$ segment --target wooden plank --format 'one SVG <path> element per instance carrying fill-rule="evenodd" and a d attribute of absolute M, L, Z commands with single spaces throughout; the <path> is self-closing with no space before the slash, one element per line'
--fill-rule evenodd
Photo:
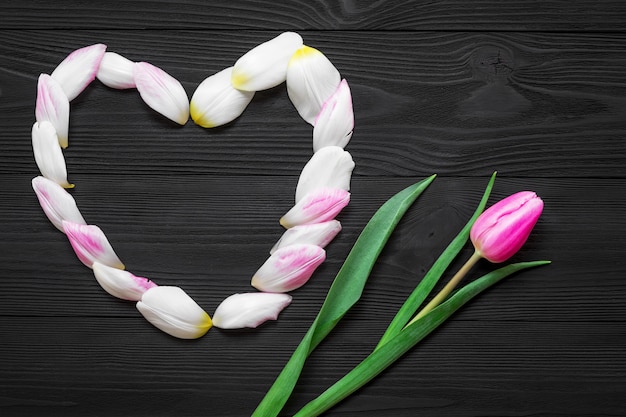
<path fill-rule="evenodd" d="M 489 175 L 493 170 L 516 176 L 575 177 L 626 177 L 626 128 L 623 122 L 626 115 L 625 35 L 535 34 L 430 33 L 418 36 L 412 33 L 344 33 L 310 32 L 302 36 L 327 54 L 352 86 L 357 125 L 349 149 L 357 163 L 355 176 Z M 204 130 L 191 123 L 184 127 L 173 126 L 142 103 L 136 92 L 110 90 L 97 82 L 72 103 L 70 148 L 65 152 L 70 175 L 98 172 L 123 172 L 131 167 L 136 172 L 158 170 L 165 173 L 297 174 L 311 155 L 311 127 L 299 119 L 282 86 L 258 94 L 242 117 L 231 125 L 212 130 Z M 0 155 L 0 173 L 35 171 L 27 132 L 33 121 L 34 93 L 39 72 L 50 72 L 72 49 L 100 41 L 110 44 L 110 48 L 134 60 L 147 60 L 165 69 L 181 80 L 190 97 L 201 79 L 231 64 L 245 51 L 270 35 L 265 33 L 244 33 L 236 38 L 226 38 L 222 32 L 169 32 L 166 40 L 160 32 L 1 31 L 0 36 L 0 79 L 6 104 L 0 104 L 1 140 L 12 152 Z"/>
<path fill-rule="evenodd" d="M 29 0 L 5 0 L 0 7 L 0 27 L 10 29 L 125 29 L 129 28 L 152 29 L 205 29 L 238 30 L 245 29 L 282 30 L 390 30 L 521 31 L 623 31 L 626 6 L 620 0 L 571 0 L 566 2 L 558 0 L 504 1 L 485 0 L 469 2 L 461 0 L 448 0 L 432 2 L 400 0 L 365 2 L 322 0 L 313 3 L 302 0 L 277 2 L 269 0 L 257 0 L 253 2 L 235 2 L 228 0 L 211 1 L 210 6 L 200 0 L 188 0 L 176 2 L 136 0 L 131 3 L 118 0 L 96 3 L 61 0 L 50 4 Z"/>

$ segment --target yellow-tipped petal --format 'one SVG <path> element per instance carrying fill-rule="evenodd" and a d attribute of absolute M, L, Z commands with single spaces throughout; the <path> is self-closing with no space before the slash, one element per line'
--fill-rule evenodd
<path fill-rule="evenodd" d="M 192 97 L 190 105 L 190 110 L 191 116 L 195 123 L 203 127 L 210 128 L 222 125 L 232 121 L 241 115 L 254 96 L 255 92 L 242 91 L 233 87 L 231 83 L 231 77 L 233 68 L 229 67 L 205 79 L 197 88 Z"/>
<path fill-rule="evenodd" d="M 212 321 L 210 316 L 188 295 L 180 287 L 170 286 L 156 286 L 149 289 L 142 295 L 141 300 L 137 302 L 136 307 L 147 320 L 156 327 L 165 332 L 175 337 L 185 339 L 195 339 L 200 337 L 207 333 L 212 326 Z"/>
<path fill-rule="evenodd" d="M 336 90 L 340 84 L 341 78 L 338 71 L 323 53 L 316 49 L 305 45 L 296 51 L 289 62 L 286 81 L 288 94 L 293 104 L 303 119 L 313 125 L 324 103 Z"/>
<path fill-rule="evenodd" d="M 294 32 L 284 32 L 276 37 L 255 47 L 239 58 L 235 64 L 231 78 L 231 82 L 234 88 L 246 91 L 259 91 L 271 88 L 278 85 L 286 80 L 287 69 L 290 59 L 296 50 L 302 46 L 303 42 L 301 36 Z"/>
<path fill-rule="evenodd" d="M 75 186 L 67 181 L 67 172 L 66 165 L 62 150 L 57 137 L 56 131 L 52 123 L 46 121 L 41 122 L 35 122 L 32 128 L 32 143 L 33 151 L 36 163 L 43 177 L 55 182 L 64 188 L 71 188 Z"/>

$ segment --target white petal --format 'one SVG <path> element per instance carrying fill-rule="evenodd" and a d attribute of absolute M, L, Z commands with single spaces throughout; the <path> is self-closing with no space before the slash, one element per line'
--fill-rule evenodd
<path fill-rule="evenodd" d="M 261 291 L 268 292 L 288 292 L 296 289 L 304 285 L 308 281 L 315 270 L 325 259 L 326 255 L 324 249 L 314 245 L 302 244 L 297 244 L 284 247 L 274 252 L 256 272 L 251 281 L 251 285 Z"/>
<path fill-rule="evenodd" d="M 153 65 L 146 62 L 138 62 L 133 67 L 133 73 L 137 89 L 145 103 L 153 109 L 171 120 L 182 125 L 186 123 L 189 117 L 189 100 L 183 87 L 179 81 L 161 69 Z"/>
<path fill-rule="evenodd" d="M 98 226 L 78 224 L 66 221 L 61 222 L 64 230 L 69 240 L 71 245 L 80 261 L 91 269 L 94 262 L 99 262 L 105 265 L 120 269 L 124 269 L 124 265 L 116 254 L 102 230 Z"/>
<path fill-rule="evenodd" d="M 97 79 L 110 88 L 121 89 L 136 88 L 133 71 L 134 63 L 128 59 L 114 52 L 106 52 L 103 57 L 97 74 Z"/>
<path fill-rule="evenodd" d="M 51 123 L 47 121 L 35 122 L 32 129 L 32 141 L 33 151 L 36 163 L 42 175 L 50 180 L 55 182 L 65 188 L 71 188 L 75 186 L 67 181 L 67 171 L 64 156 L 57 137 L 55 129 Z"/>
<path fill-rule="evenodd" d="M 95 278 L 104 290 L 115 297 L 126 300 L 139 301 L 144 293 L 149 289 L 157 285 L 146 278 L 136 276 L 127 271 L 105 265 L 96 261 L 92 266 Z"/>
<path fill-rule="evenodd" d="M 41 74 L 38 80 L 36 106 L 35 111 L 36 121 L 41 122 L 48 121 L 53 125 L 61 147 L 66 148 L 68 145 L 68 137 L 70 106 L 69 101 L 59 83 L 46 74 Z"/>
<path fill-rule="evenodd" d="M 325 55 L 318 50 L 305 45 L 298 49 L 289 62 L 286 81 L 288 94 L 293 104 L 302 118 L 313 126 L 315 120 L 321 109 L 323 104 L 336 90 L 341 80 L 339 72 L 328 59 Z"/>
<path fill-rule="evenodd" d="M 320 223 L 295 226 L 285 231 L 281 237 L 276 243 L 270 251 L 271 255 L 277 250 L 284 247 L 296 244 L 312 244 L 323 248 L 327 246 L 342 229 L 340 221 L 335 220 L 332 220 Z"/>
<path fill-rule="evenodd" d="M 338 188 L 349 191 L 352 172 L 355 166 L 350 153 L 337 146 L 327 146 L 314 153 L 312 157 L 302 170 L 296 190 L 296 203 L 300 201 L 305 195 L 316 189 L 323 188 Z"/>
<path fill-rule="evenodd" d="M 31 182 L 40 204 L 45 214 L 57 229 L 63 231 L 62 221 L 64 220 L 79 224 L 86 224 L 86 223 L 78 208 L 74 199 L 65 189 L 55 182 L 44 177 L 41 176 L 33 178 Z"/>
<path fill-rule="evenodd" d="M 232 77 L 232 85 L 239 90 L 252 91 L 259 91 L 271 88 L 278 85 L 286 80 L 287 68 L 290 60 L 295 51 L 303 45 L 303 40 L 299 34 L 292 32 L 284 32 L 276 37 L 255 47 L 238 59 L 234 66 Z"/>
<path fill-rule="evenodd" d="M 195 123 L 203 127 L 208 128 L 219 126 L 230 122 L 240 116 L 254 96 L 254 92 L 241 91 L 232 87 L 231 80 L 232 67 L 229 67 L 205 79 L 197 88 L 192 97 L 190 104 L 190 110 L 191 116 Z"/>
<path fill-rule="evenodd" d="M 186 339 L 194 339 L 203 336 L 212 326 L 211 318 L 196 302 L 179 287 L 169 286 L 156 286 L 146 291 L 136 305 L 141 314 L 153 325 L 163 331 L 175 337 Z"/>
<path fill-rule="evenodd" d="M 101 61 L 106 49 L 106 45 L 102 44 L 96 44 L 78 49 L 69 54 L 57 67 L 50 75 L 62 86 L 63 90 L 70 101 L 79 95 L 95 78 Z"/>
<path fill-rule="evenodd" d="M 289 294 L 256 292 L 257 293 L 248 293 L 234 294 L 225 299 L 217 308 L 213 316 L 213 326 L 224 329 L 255 328 L 268 320 L 276 320 L 279 314 L 284 308 L 290 304 L 292 298 Z"/>
<path fill-rule="evenodd" d="M 284 227 L 288 229 L 297 225 L 319 223 L 328 221 L 334 219 L 345 206 L 349 203 L 350 197 L 350 193 L 344 189 L 321 188 L 312 191 L 306 195 L 284 215 L 280 220 L 280 224 Z"/>
<path fill-rule="evenodd" d="M 323 105 L 321 110 L 316 119 L 313 131 L 313 148 L 314 152 L 326 146 L 338 146 L 344 149 L 352 136 L 354 125 L 354 118 L 351 92 L 346 80 L 344 78 L 335 92 Z"/>

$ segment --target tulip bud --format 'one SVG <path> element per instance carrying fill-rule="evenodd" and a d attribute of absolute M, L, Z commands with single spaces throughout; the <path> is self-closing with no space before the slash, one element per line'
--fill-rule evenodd
<path fill-rule="evenodd" d="M 94 80 L 98 71 L 101 61 L 106 50 L 106 45 L 102 44 L 96 44 L 78 49 L 69 54 L 56 68 L 51 75 L 62 87 L 69 101 L 73 100 L 77 96 Z"/>
<path fill-rule="evenodd" d="M 212 326 L 212 322 L 210 316 L 188 295 L 180 287 L 168 286 L 156 286 L 147 290 L 142 296 L 141 300 L 137 302 L 136 307 L 139 311 L 151 324 L 163 331 L 175 337 L 185 339 L 194 339 L 203 336 Z"/>
<path fill-rule="evenodd" d="M 543 201 L 532 191 L 522 191 L 505 198 L 484 211 L 478 218 L 472 227 L 470 233 L 470 238 L 478 254 L 491 262 L 496 263 L 504 262 L 512 256 L 523 246 L 540 216 L 543 208 Z"/>
<path fill-rule="evenodd" d="M 65 189 L 55 182 L 41 176 L 32 179 L 32 186 L 37 196 L 39 202 L 45 214 L 55 227 L 63 232 L 63 227 L 62 222 L 64 220 L 79 224 L 86 224 L 86 223 L 78 208 L 74 199 Z"/>
<path fill-rule="evenodd" d="M 105 265 L 96 261 L 92 266 L 95 278 L 104 290 L 111 295 L 124 300 L 139 301 L 144 293 L 149 289 L 158 285 L 146 278 L 136 276 L 127 271 Z"/>
<path fill-rule="evenodd" d="M 279 314 L 286 306 L 290 304 L 292 298 L 289 294 L 259 292 L 253 293 L 234 294 L 226 298 L 217 308 L 213 316 L 213 326 L 224 329 L 255 328 L 261 324 L 268 320 L 276 320 Z"/>
<path fill-rule="evenodd" d="M 270 292 L 288 292 L 297 289 L 307 282 L 315 270 L 325 259 L 325 250 L 315 245 L 301 244 L 287 246 L 278 250 L 264 263 L 254 275 L 251 281 L 251 285 L 261 291 Z"/>
<path fill-rule="evenodd" d="M 176 79 L 161 69 L 147 62 L 138 62 L 133 67 L 133 74 L 137 89 L 145 103 L 154 110 L 171 120 L 179 124 L 183 125 L 188 121 L 189 115 L 189 101 L 186 93 L 181 83 Z"/>

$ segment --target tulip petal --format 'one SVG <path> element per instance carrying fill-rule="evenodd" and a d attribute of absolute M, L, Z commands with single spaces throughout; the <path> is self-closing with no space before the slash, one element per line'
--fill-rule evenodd
<path fill-rule="evenodd" d="M 188 295 L 180 287 L 170 286 L 156 286 L 147 290 L 143 295 L 140 301 L 137 302 L 136 306 L 140 313 L 153 325 L 166 333 L 178 338 L 185 339 L 195 339 L 200 337 L 207 333 L 212 326 L 212 322 L 210 316 Z"/>
<path fill-rule="evenodd" d="M 280 312 L 291 303 L 292 298 L 289 294 L 277 293 L 258 292 L 254 293 L 244 293 L 234 294 L 226 298 L 217 308 L 213 316 L 213 326 L 224 329 L 255 328 L 261 324 L 268 320 L 276 320 Z"/>
<path fill-rule="evenodd" d="M 127 89 L 136 87 L 133 70 L 134 66 L 134 62 L 114 52 L 106 52 L 102 59 L 96 76 L 100 82 L 111 88 L 120 89 Z"/>
<path fill-rule="evenodd" d="M 478 253 L 483 257 L 491 262 L 496 263 L 504 262 L 516 253 L 525 243 L 543 211 L 543 202 L 533 191 L 522 191 L 501 200 L 483 212 L 476 221 L 470 231 L 470 238 Z"/>
<path fill-rule="evenodd" d="M 43 176 L 65 188 L 71 188 L 75 186 L 67 181 L 67 172 L 65 160 L 56 133 L 55 129 L 51 123 L 47 121 L 35 122 L 32 129 L 32 144 L 35 161 L 40 171 Z"/>
<path fill-rule="evenodd" d="M 37 122 L 41 122 L 48 121 L 53 125 L 61 147 L 66 148 L 68 145 L 68 138 L 70 106 L 69 101 L 60 84 L 47 74 L 40 74 L 38 81 L 35 114 Z"/>
<path fill-rule="evenodd" d="M 78 208 L 74 199 L 65 189 L 55 182 L 44 177 L 39 176 L 32 179 L 31 183 L 40 204 L 45 214 L 54 226 L 61 231 L 63 231 L 62 221 L 64 220 L 79 224 L 86 224 L 86 223 Z"/>
<path fill-rule="evenodd" d="M 129 272 L 124 270 L 108 266 L 96 261 L 92 266 L 95 278 L 104 290 L 115 297 L 126 300 L 135 301 L 139 301 L 144 293 L 149 289 L 158 285 L 146 278 L 136 276 Z"/>
<path fill-rule="evenodd" d="M 103 232 L 98 226 L 78 224 L 66 221 L 62 221 L 62 225 L 71 245 L 80 261 L 88 267 L 92 268 L 93 263 L 97 261 L 105 265 L 120 269 L 124 269 L 124 265 L 117 256 Z"/>
<path fill-rule="evenodd" d="M 276 37 L 255 47 L 239 58 L 235 64 L 231 79 L 233 87 L 240 90 L 249 91 L 259 91 L 271 88 L 278 85 L 286 80 L 288 64 L 295 51 L 303 45 L 303 40 L 299 34 L 292 32 L 284 32 Z"/>
<path fill-rule="evenodd" d="M 299 244 L 310 244 L 318 246 L 322 248 L 326 247 L 342 229 L 341 223 L 335 219 L 321 223 L 301 225 L 292 227 L 286 230 L 270 251 L 271 255 L 277 250 L 290 245 Z"/>
<path fill-rule="evenodd" d="M 231 83 L 231 79 L 232 67 L 229 67 L 205 79 L 197 88 L 192 97 L 190 104 L 190 110 L 191 116 L 195 123 L 206 128 L 210 128 L 222 125 L 232 121 L 241 115 L 254 96 L 255 92 L 241 91 L 234 88 Z"/>
<path fill-rule="evenodd" d="M 316 118 L 313 130 L 313 147 L 314 153 L 326 146 L 337 146 L 345 148 L 352 136 L 354 125 L 354 118 L 351 91 L 345 78 L 330 98 L 324 102 L 320 111 Z"/>
<path fill-rule="evenodd" d="M 137 89 L 145 103 L 154 110 L 171 120 L 182 125 L 186 123 L 189 117 L 189 103 L 187 95 L 181 83 L 173 77 L 161 69 L 147 62 L 138 62 L 133 67 L 133 74 Z"/>
<path fill-rule="evenodd" d="M 288 229 L 297 225 L 319 223 L 328 221 L 334 219 L 344 207 L 348 205 L 350 198 L 350 193 L 343 189 L 322 188 L 313 191 L 307 194 L 284 215 L 280 220 L 280 224 L 284 227 Z"/>
<path fill-rule="evenodd" d="M 254 275 L 251 281 L 251 285 L 261 291 L 270 292 L 288 292 L 297 289 L 307 282 L 315 270 L 326 259 L 325 250 L 315 245 L 303 244 L 298 244 L 285 247 L 274 252 L 258 270 Z"/>
<path fill-rule="evenodd" d="M 103 56 L 106 50 L 106 45 L 102 44 L 96 44 L 78 49 L 69 54 L 57 67 L 50 76 L 59 82 L 69 101 L 73 100 L 77 96 L 95 79 L 97 73 Z"/>
<path fill-rule="evenodd" d="M 301 172 L 296 189 L 295 198 L 296 203 L 300 201 L 305 195 L 316 189 L 323 188 L 340 188 L 349 191 L 352 172 L 355 166 L 350 153 L 337 146 L 327 146 L 314 153 Z"/>
<path fill-rule="evenodd" d="M 313 125 L 317 116 L 321 110 L 322 106 L 336 90 L 340 84 L 341 78 L 338 71 L 323 53 L 318 50 L 304 45 L 296 51 L 289 62 L 287 73 L 287 89 L 290 99 L 300 115 L 304 120 Z"/>

